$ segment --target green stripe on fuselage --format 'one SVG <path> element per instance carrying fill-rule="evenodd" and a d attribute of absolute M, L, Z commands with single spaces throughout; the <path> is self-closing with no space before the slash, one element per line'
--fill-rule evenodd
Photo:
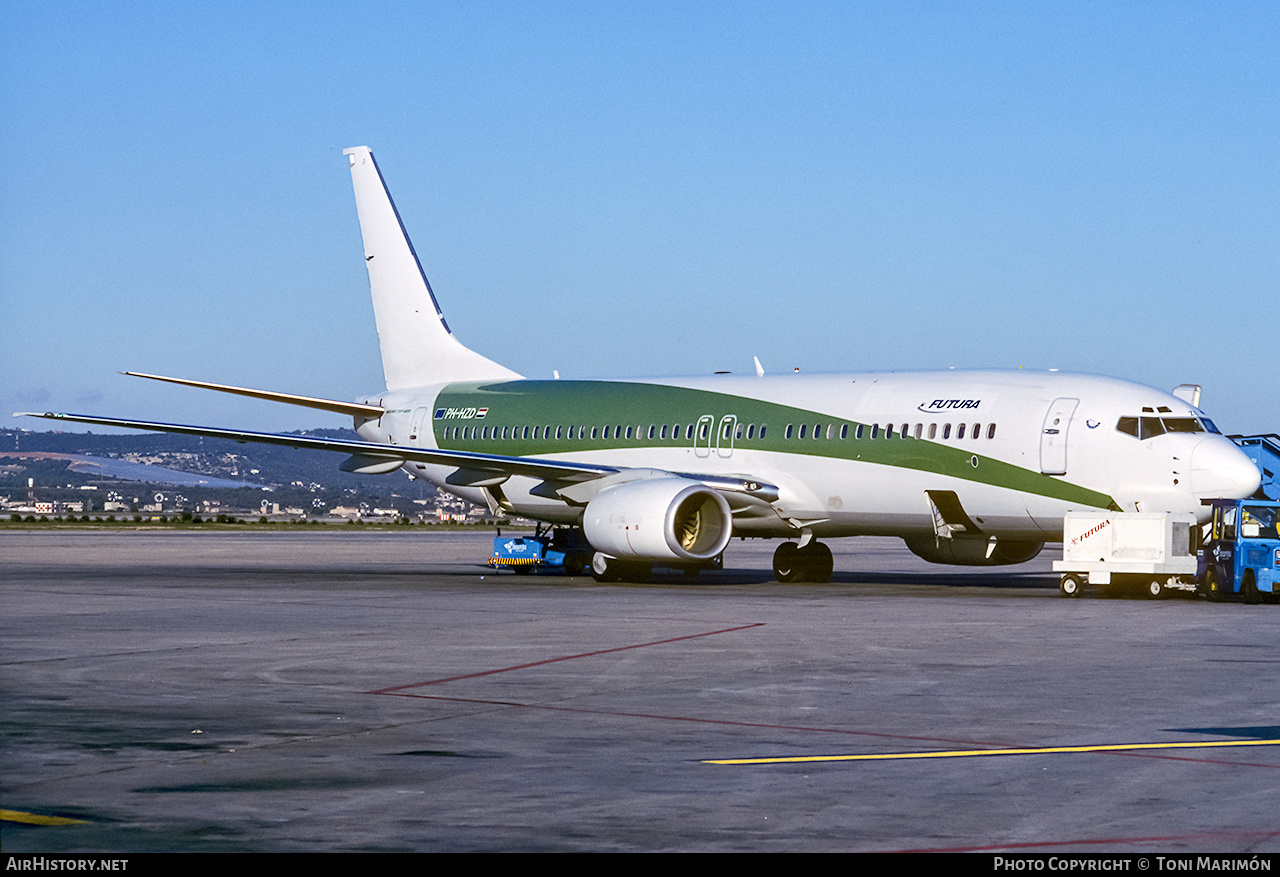
<path fill-rule="evenodd" d="M 516 456 L 545 457 L 593 450 L 707 447 L 714 453 L 723 417 L 734 416 L 743 427 L 742 437 L 732 439 L 735 450 L 762 451 L 863 462 L 919 470 L 1101 508 L 1114 507 L 1112 497 L 1059 479 L 987 457 L 973 450 L 924 439 L 884 437 L 884 424 L 877 439 L 870 438 L 871 425 L 803 409 L 742 396 L 657 384 L 599 381 L 514 381 L 450 384 L 438 395 L 432 415 L 435 439 L 440 448 Z M 445 437 L 446 427 L 471 427 L 471 438 Z M 700 419 L 711 417 L 709 438 L 701 438 Z M 755 436 L 748 439 L 745 427 L 755 425 Z M 690 424 L 696 425 L 693 439 L 686 438 Z M 663 425 L 667 426 L 667 439 L 659 438 Z M 856 439 L 857 427 L 863 426 L 863 438 Z M 653 440 L 647 438 L 650 425 L 655 427 Z M 841 427 L 847 427 L 847 438 L 840 439 Z M 802 423 L 805 427 L 805 438 L 798 437 Z M 792 438 L 786 438 L 787 426 L 792 426 Z M 678 439 L 671 436 L 675 425 L 679 431 Z M 487 409 L 483 417 L 475 416 L 480 409 Z M 480 437 L 487 426 L 489 438 Z M 625 438 L 629 426 L 633 437 Z"/>

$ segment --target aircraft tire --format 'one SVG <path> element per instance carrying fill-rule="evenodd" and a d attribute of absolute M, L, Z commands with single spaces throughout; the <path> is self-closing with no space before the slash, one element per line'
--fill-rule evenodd
<path fill-rule="evenodd" d="M 578 552 L 574 552 L 567 555 L 565 559 L 564 568 L 565 575 L 574 577 L 583 575 L 587 569 L 591 561 L 590 557 Z"/>
<path fill-rule="evenodd" d="M 773 559 L 773 572 L 776 580 L 783 583 L 799 582 L 804 580 L 804 567 L 799 546 L 793 542 L 785 542 L 776 549 Z"/>
<path fill-rule="evenodd" d="M 1081 594 L 1083 590 L 1083 582 L 1079 577 L 1073 574 L 1069 574 L 1062 577 L 1060 581 L 1060 593 L 1065 597 L 1074 598 L 1078 598 Z"/>
<path fill-rule="evenodd" d="M 607 583 L 619 581 L 619 562 L 614 558 L 609 557 L 600 552 L 596 552 L 592 557 L 590 570 L 593 578 L 598 582 Z"/>
<path fill-rule="evenodd" d="M 800 550 L 804 572 L 804 581 L 816 583 L 826 583 L 831 580 L 834 564 L 831 550 L 825 543 L 813 542 L 805 548 Z"/>

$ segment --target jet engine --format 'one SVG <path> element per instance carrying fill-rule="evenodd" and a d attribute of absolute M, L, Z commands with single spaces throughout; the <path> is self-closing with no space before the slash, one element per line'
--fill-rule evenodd
<path fill-rule="evenodd" d="M 606 489 L 590 500 L 584 511 L 583 528 L 586 538 L 597 551 L 612 557 L 653 561 L 707 561 L 722 553 L 732 536 L 731 513 L 727 502 L 719 493 L 698 482 L 679 477 L 659 477 L 627 482 Z"/>
<path fill-rule="evenodd" d="M 938 538 L 930 536 L 904 537 L 904 542 L 913 554 L 931 563 L 977 566 L 1007 565 L 1026 562 L 1037 556 L 1044 546 L 1044 541 L 1014 541 L 991 538 Z"/>

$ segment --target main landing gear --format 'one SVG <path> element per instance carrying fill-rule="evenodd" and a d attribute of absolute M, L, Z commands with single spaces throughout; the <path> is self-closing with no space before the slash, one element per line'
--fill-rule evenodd
<path fill-rule="evenodd" d="M 773 570 L 775 579 L 780 582 L 788 583 L 801 581 L 818 583 L 830 582 L 833 570 L 833 558 L 829 547 L 817 541 L 811 541 L 806 545 L 802 546 L 794 542 L 786 542 L 779 546 L 773 557 Z"/>

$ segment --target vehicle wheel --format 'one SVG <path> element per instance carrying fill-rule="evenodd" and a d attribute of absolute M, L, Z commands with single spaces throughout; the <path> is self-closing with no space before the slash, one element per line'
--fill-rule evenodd
<path fill-rule="evenodd" d="M 780 582 L 787 583 L 803 581 L 803 567 L 801 553 L 798 545 L 793 542 L 786 542 L 779 546 L 773 557 L 773 570 L 775 579 Z"/>
<path fill-rule="evenodd" d="M 1226 596 L 1223 591 L 1215 569 L 1211 566 L 1205 571 L 1204 589 L 1204 593 L 1207 599 L 1213 602 L 1222 602 Z"/>
<path fill-rule="evenodd" d="M 1158 578 L 1153 578 L 1147 583 L 1146 594 L 1149 599 L 1159 599 L 1165 595 L 1165 585 L 1163 580 Z"/>
<path fill-rule="evenodd" d="M 804 579 L 809 582 L 820 583 L 826 583 L 830 581 L 833 571 L 833 557 L 829 546 L 819 542 L 813 542 L 804 549 L 800 549 L 801 563 L 804 570 Z"/>
<path fill-rule="evenodd" d="M 1251 605 L 1256 605 L 1261 602 L 1259 592 L 1256 585 L 1256 580 L 1252 570 L 1246 570 L 1243 577 L 1242 588 L 1243 599 L 1246 604 Z"/>
<path fill-rule="evenodd" d="M 1083 590 L 1083 583 L 1079 577 L 1075 575 L 1064 575 L 1060 581 L 1060 591 L 1063 596 L 1075 598 L 1080 596 Z"/>

